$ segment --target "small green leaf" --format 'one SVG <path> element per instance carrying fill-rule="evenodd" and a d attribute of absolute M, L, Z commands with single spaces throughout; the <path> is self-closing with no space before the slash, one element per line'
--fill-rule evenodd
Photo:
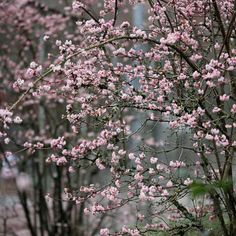
<path fill-rule="evenodd" d="M 190 185 L 189 186 L 190 190 L 193 196 L 194 197 L 195 197 L 207 194 L 209 191 L 210 190 L 208 185 L 205 184 L 200 182 L 194 182 Z"/>

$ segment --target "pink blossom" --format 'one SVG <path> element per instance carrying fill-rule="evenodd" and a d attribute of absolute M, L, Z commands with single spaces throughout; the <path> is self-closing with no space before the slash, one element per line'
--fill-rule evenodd
<path fill-rule="evenodd" d="M 99 158 L 96 160 L 96 164 L 98 168 L 98 169 L 103 170 L 106 168 L 102 163 L 100 159 Z"/>
<path fill-rule="evenodd" d="M 169 196 L 169 194 L 167 190 L 165 189 L 164 189 L 161 194 L 161 196 L 165 197 Z"/>
<path fill-rule="evenodd" d="M 103 236 L 108 236 L 109 234 L 109 229 L 105 228 L 104 228 L 100 230 L 100 235 Z"/>
<path fill-rule="evenodd" d="M 54 148 L 62 149 L 66 144 L 66 140 L 65 142 L 64 137 L 59 137 L 56 139 L 52 139 L 50 143 L 51 147 Z"/>
<path fill-rule="evenodd" d="M 150 159 L 150 163 L 153 164 L 157 163 L 158 159 L 159 158 L 151 157 Z"/>
<path fill-rule="evenodd" d="M 84 214 L 87 215 L 91 212 L 90 211 L 88 208 L 84 208 Z"/>
<path fill-rule="evenodd" d="M 219 97 L 220 101 L 224 102 L 229 100 L 229 96 L 225 94 L 224 94 Z"/>
<path fill-rule="evenodd" d="M 234 114 L 236 114 L 236 104 L 233 104 L 231 108 L 231 112 Z"/>
<path fill-rule="evenodd" d="M 217 113 L 218 112 L 222 110 L 218 107 L 214 107 L 212 110 L 213 113 Z"/>
<path fill-rule="evenodd" d="M 44 41 L 47 41 L 50 37 L 47 35 L 46 34 L 43 38 Z"/>
<path fill-rule="evenodd" d="M 185 185 L 190 185 L 193 181 L 189 178 L 187 178 L 184 182 Z"/>
<path fill-rule="evenodd" d="M 135 158 L 135 157 L 134 153 L 131 153 L 128 155 L 130 160 L 134 160 Z"/>
<path fill-rule="evenodd" d="M 170 188 L 171 187 L 173 186 L 173 182 L 170 180 L 169 180 L 166 185 L 166 187 Z"/>

